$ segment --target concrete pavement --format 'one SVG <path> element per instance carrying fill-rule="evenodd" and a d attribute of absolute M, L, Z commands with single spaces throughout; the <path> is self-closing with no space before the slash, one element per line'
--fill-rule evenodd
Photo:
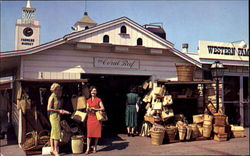
<path fill-rule="evenodd" d="M 164 155 L 249 155 L 249 128 L 245 128 L 245 133 L 246 137 L 242 138 L 232 138 L 228 141 L 222 142 L 218 142 L 213 140 L 197 141 L 181 142 L 168 144 L 164 144 L 159 146 L 151 144 L 151 139 L 147 137 L 142 137 L 138 136 L 134 137 L 128 137 L 124 134 L 121 134 L 116 137 L 106 138 L 102 138 L 98 147 L 98 150 L 96 154 L 91 153 L 90 155 L 121 155 Z M 22 156 L 26 154 L 15 144 L 11 145 L 4 145 L 4 140 L 1 140 L 1 156 Z M 61 153 L 61 155 L 73 156 L 82 155 L 84 154 L 73 154 Z"/>

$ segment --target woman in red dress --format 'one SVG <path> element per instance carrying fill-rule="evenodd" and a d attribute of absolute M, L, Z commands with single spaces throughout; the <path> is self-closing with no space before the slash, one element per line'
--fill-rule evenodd
<path fill-rule="evenodd" d="M 95 86 L 91 86 L 90 88 L 91 98 L 90 97 L 87 101 L 87 109 L 88 113 L 87 122 L 87 149 L 85 153 L 85 154 L 89 154 L 90 148 L 91 139 L 94 138 L 94 144 L 93 153 L 96 153 L 97 149 L 97 147 L 98 139 L 101 138 L 102 125 L 101 121 L 97 120 L 95 113 L 95 112 L 100 110 L 103 111 L 104 111 L 104 107 L 102 102 L 101 99 L 96 96 L 97 92 L 97 90 Z"/>

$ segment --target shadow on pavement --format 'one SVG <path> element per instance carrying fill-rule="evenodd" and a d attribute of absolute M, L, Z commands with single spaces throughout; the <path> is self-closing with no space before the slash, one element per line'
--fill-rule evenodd
<path fill-rule="evenodd" d="M 120 143 L 114 143 L 104 148 L 99 150 L 100 151 L 105 151 L 118 150 L 122 150 L 128 147 L 129 142 L 124 142 Z"/>
<path fill-rule="evenodd" d="M 112 136 L 114 137 L 109 137 L 101 138 L 99 141 L 98 145 L 102 145 L 100 146 L 104 145 L 105 146 L 105 145 L 107 146 L 103 148 L 98 151 L 106 151 L 117 150 L 121 150 L 127 148 L 129 144 L 130 143 L 126 141 L 126 142 L 123 141 L 125 140 L 118 136 Z M 113 143 L 116 142 L 118 143 Z"/>

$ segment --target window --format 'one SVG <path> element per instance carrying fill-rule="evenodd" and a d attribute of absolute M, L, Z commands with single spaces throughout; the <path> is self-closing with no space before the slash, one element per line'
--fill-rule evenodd
<path fill-rule="evenodd" d="M 87 27 L 86 25 L 85 30 L 89 29 L 88 25 Z"/>
<path fill-rule="evenodd" d="M 126 28 L 127 27 L 123 26 L 121 28 L 121 33 L 125 33 L 126 35 Z"/>
<path fill-rule="evenodd" d="M 138 38 L 137 41 L 137 45 L 143 45 L 143 42 L 141 38 Z"/>
<path fill-rule="evenodd" d="M 109 43 L 109 36 L 108 35 L 104 35 L 103 39 L 103 43 Z"/>

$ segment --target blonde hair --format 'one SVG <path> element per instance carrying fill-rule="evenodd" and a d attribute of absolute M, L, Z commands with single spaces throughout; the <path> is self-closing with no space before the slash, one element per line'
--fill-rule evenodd
<path fill-rule="evenodd" d="M 59 87 L 61 86 L 57 83 L 53 83 L 50 88 L 51 91 L 53 91 L 58 87 Z"/>

